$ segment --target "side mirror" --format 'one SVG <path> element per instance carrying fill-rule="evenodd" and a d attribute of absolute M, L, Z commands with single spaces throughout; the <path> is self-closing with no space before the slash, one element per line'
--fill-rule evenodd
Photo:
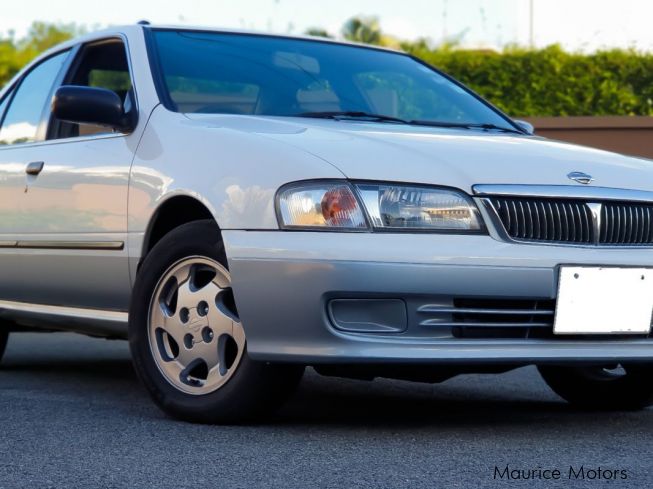
<path fill-rule="evenodd" d="M 116 92 L 107 89 L 81 86 L 62 86 L 56 91 L 52 103 L 52 112 L 60 120 L 73 123 L 106 126 L 121 132 L 128 133 L 132 132 L 136 125 L 136 116 L 129 94 L 125 105 Z"/>
<path fill-rule="evenodd" d="M 521 129 L 525 132 L 530 135 L 534 134 L 535 130 L 534 126 L 530 123 L 526 121 L 520 120 L 514 120 L 514 123 Z"/>

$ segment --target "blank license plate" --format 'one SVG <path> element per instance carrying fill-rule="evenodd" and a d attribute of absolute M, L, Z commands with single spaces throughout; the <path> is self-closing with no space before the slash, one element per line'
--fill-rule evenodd
<path fill-rule="evenodd" d="M 653 269 L 644 268 L 586 267 L 561 267 L 554 328 L 554 334 L 648 334 L 651 328 L 653 305 Z"/>

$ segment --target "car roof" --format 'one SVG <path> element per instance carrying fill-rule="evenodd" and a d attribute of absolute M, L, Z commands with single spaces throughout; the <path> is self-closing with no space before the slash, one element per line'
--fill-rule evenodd
<path fill-rule="evenodd" d="M 174 30 L 217 33 L 232 34 L 251 35 L 274 38 L 306 40 L 356 47 L 361 47 L 371 49 L 396 53 L 402 51 L 389 47 L 372 45 L 359 43 L 343 40 L 317 36 L 292 34 L 288 33 L 274 33 L 248 29 L 201 26 L 175 25 L 143 25 L 143 27 L 156 30 Z"/>

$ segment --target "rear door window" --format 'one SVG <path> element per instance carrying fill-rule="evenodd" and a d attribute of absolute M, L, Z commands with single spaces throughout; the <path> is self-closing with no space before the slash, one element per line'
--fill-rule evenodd
<path fill-rule="evenodd" d="M 0 145 L 7 145 L 33 142 L 42 139 L 39 130 L 45 111 L 49 109 L 49 103 L 53 93 L 54 85 L 70 52 L 66 51 L 51 57 L 34 67 L 22 80 L 4 116 L 0 130 Z"/>

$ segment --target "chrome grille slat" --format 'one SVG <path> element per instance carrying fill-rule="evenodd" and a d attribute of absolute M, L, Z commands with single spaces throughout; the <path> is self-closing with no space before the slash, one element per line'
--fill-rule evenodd
<path fill-rule="evenodd" d="M 620 209 L 617 205 L 613 206 L 614 214 L 614 224 L 613 235 L 611 243 L 615 243 L 619 242 L 621 219 Z"/>
<path fill-rule="evenodd" d="M 533 202 L 529 202 L 529 211 L 533 217 L 533 239 L 540 239 L 542 232 L 541 225 L 542 227 L 541 218 L 538 211 L 537 213 L 537 204 Z"/>
<path fill-rule="evenodd" d="M 488 198 L 508 235 L 513 239 L 523 241 L 563 243 L 604 246 L 653 246 L 653 203 L 637 202 L 594 201 L 575 199 L 561 199 L 525 197 L 505 197 L 499 198 Z M 589 203 L 600 204 L 600 229 L 596 226 Z"/>
<path fill-rule="evenodd" d="M 603 224 L 600 229 L 599 238 L 600 242 L 605 242 L 607 238 L 609 225 L 610 222 L 607 217 L 607 208 L 604 206 L 602 206 L 601 211 L 600 219 Z"/>
<path fill-rule="evenodd" d="M 551 237 L 550 239 L 555 240 L 555 228 L 553 212 L 551 203 L 547 202 L 545 205 L 545 209 L 548 211 L 547 216 L 547 223 L 548 221 L 547 232 L 548 236 L 552 236 Z"/>
<path fill-rule="evenodd" d="M 541 229 L 543 236 L 541 239 L 546 240 L 548 239 L 548 220 L 545 212 L 544 211 L 544 204 L 541 202 L 535 202 L 535 206 L 539 216 L 541 216 L 542 220 L 542 229 Z"/>
<path fill-rule="evenodd" d="M 521 233 L 527 240 L 528 238 L 528 234 L 526 218 L 525 213 L 522 202 L 518 202 L 519 221 L 522 225 L 522 233 Z"/>
<path fill-rule="evenodd" d="M 562 221 L 563 237 L 563 241 L 565 241 L 569 240 L 569 225 L 568 214 L 567 210 L 564 205 L 562 208 Z"/>
<path fill-rule="evenodd" d="M 626 217 L 626 211 L 625 207 L 620 205 L 619 208 L 619 238 L 618 242 L 624 244 L 625 240 L 627 228 Z"/>
<path fill-rule="evenodd" d="M 517 209 L 516 204 L 513 200 L 511 203 L 511 207 L 513 212 L 513 220 L 515 227 L 514 233 L 517 235 L 520 235 L 519 230 L 519 225 Z"/>
<path fill-rule="evenodd" d="M 614 243 L 615 241 L 616 229 L 615 210 L 614 206 L 610 206 L 610 221 L 608 221 L 610 224 L 610 237 L 609 241 L 606 242 L 610 243 Z M 608 209 L 608 208 L 604 206 L 604 208 Z"/>
<path fill-rule="evenodd" d="M 585 205 L 581 204 L 580 207 L 584 214 L 585 215 L 583 220 L 584 224 L 584 229 L 586 241 L 590 243 L 594 241 L 593 230 L 593 220 L 591 212 L 589 208 Z"/>
<path fill-rule="evenodd" d="M 637 243 L 640 244 L 644 243 L 645 220 L 644 210 L 645 209 L 640 206 L 639 208 L 638 206 L 638 229 L 639 231 L 637 237 Z"/>
<path fill-rule="evenodd" d="M 576 228 L 577 222 L 575 214 L 570 206 L 569 210 L 570 220 L 570 226 L 568 235 L 568 239 L 569 241 L 573 241 L 575 240 L 576 232 Z"/>

